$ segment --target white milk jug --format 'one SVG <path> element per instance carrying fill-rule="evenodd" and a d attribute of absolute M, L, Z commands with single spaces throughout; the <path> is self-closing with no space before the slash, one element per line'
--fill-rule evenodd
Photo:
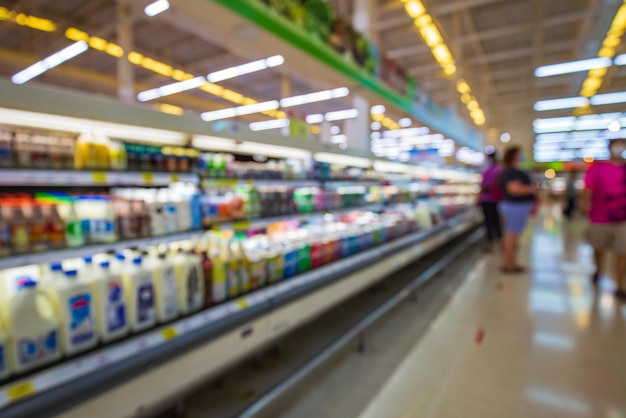
<path fill-rule="evenodd" d="M 59 338 L 59 320 L 55 318 L 52 303 L 46 294 L 38 290 L 36 281 L 28 280 L 21 283 L 19 292 L 9 301 L 3 313 L 3 323 L 5 331 L 11 336 L 8 341 L 6 353 L 7 363 L 12 371 L 19 374 L 55 361 L 61 358 L 61 352 Z"/>
<path fill-rule="evenodd" d="M 175 270 L 178 283 L 179 306 L 182 314 L 186 314 L 200 310 L 204 305 L 204 280 L 200 257 L 190 252 L 179 252 L 171 257 Z"/>
<path fill-rule="evenodd" d="M 131 263 L 121 263 L 120 270 L 125 290 L 128 309 L 128 319 L 131 331 L 138 332 L 147 329 L 156 325 L 155 293 L 153 277 L 152 271 L 145 269 L 143 265 L 143 260 L 140 256 L 134 258 Z M 120 261 L 124 261 L 124 256 L 118 255 Z"/>
<path fill-rule="evenodd" d="M 77 270 L 67 270 L 63 278 L 55 277 L 46 281 L 42 288 L 51 298 L 54 303 L 57 314 L 61 322 L 60 335 L 61 346 L 64 354 L 70 356 L 97 346 L 98 340 L 94 310 L 94 304 L 91 286 L 89 282 L 79 277 Z"/>
<path fill-rule="evenodd" d="M 91 284 L 94 297 L 94 304 L 96 320 L 96 326 L 98 334 L 101 340 L 106 343 L 123 337 L 129 333 L 129 324 L 127 314 L 127 304 L 125 296 L 125 291 L 121 276 L 111 270 L 110 261 L 102 261 L 98 267 L 92 270 Z"/>
<path fill-rule="evenodd" d="M 158 322 L 166 322 L 175 319 L 179 314 L 178 283 L 172 262 L 166 258 L 165 254 L 162 254 L 157 257 L 153 256 L 146 258 L 146 268 L 152 270 L 155 287 L 155 300 Z"/>

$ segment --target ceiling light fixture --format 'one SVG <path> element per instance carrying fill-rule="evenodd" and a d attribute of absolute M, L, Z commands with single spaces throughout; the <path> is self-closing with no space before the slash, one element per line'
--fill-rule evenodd
<path fill-rule="evenodd" d="M 158 0 L 146 6 L 144 10 L 145 14 L 150 17 L 153 17 L 169 9 L 170 5 L 168 1 L 169 0 Z"/>
<path fill-rule="evenodd" d="M 399 120 L 398 121 L 398 125 L 402 128 L 407 128 L 411 126 L 413 122 L 412 119 L 408 118 L 403 118 Z"/>
<path fill-rule="evenodd" d="M 619 132 L 621 128 L 621 125 L 619 121 L 611 121 L 608 126 L 608 130 L 612 132 Z"/>
<path fill-rule="evenodd" d="M 14 84 L 23 84 L 51 69 L 87 51 L 89 47 L 87 43 L 83 41 L 78 41 L 40 61 L 15 74 L 11 79 Z"/>
<path fill-rule="evenodd" d="M 204 77 L 199 76 L 194 78 L 187 80 L 170 84 L 141 92 L 137 96 L 137 101 L 144 102 L 166 96 L 176 94 L 185 91 L 201 87 L 206 82 Z"/>
<path fill-rule="evenodd" d="M 313 114 L 312 115 L 308 115 L 305 119 L 308 124 L 315 124 L 322 123 L 324 120 L 324 115 L 322 114 Z"/>
<path fill-rule="evenodd" d="M 289 119 L 274 119 L 276 120 L 271 120 L 258 122 L 254 122 L 249 124 L 249 129 L 253 131 L 260 131 L 264 130 L 277 129 L 287 127 L 291 124 Z"/>
<path fill-rule="evenodd" d="M 545 77 L 591 70 L 610 67 L 613 61 L 607 57 L 600 57 L 563 63 L 542 66 L 535 69 L 535 77 Z"/>
<path fill-rule="evenodd" d="M 275 100 L 273 101 L 262 102 L 249 105 L 241 106 L 202 113 L 201 118 L 205 121 L 211 121 L 229 118 L 239 116 L 268 111 L 277 109 L 279 106 L 279 102 Z"/>
<path fill-rule="evenodd" d="M 344 87 L 339 88 L 301 95 L 280 99 L 280 106 L 285 107 L 291 107 L 311 103 L 329 100 L 344 97 L 349 95 L 349 89 Z"/>
<path fill-rule="evenodd" d="M 348 110 L 343 110 L 332 112 L 326 113 L 325 116 L 326 121 L 335 121 L 355 118 L 357 117 L 359 113 L 357 109 L 346 109 Z"/>
<path fill-rule="evenodd" d="M 585 97 L 569 97 L 571 98 L 566 98 L 546 100 L 539 101 L 534 104 L 534 109 L 537 111 L 541 111 L 556 110 L 574 108 L 586 106 L 589 104 L 589 100 Z"/>
<path fill-rule="evenodd" d="M 622 3 L 615 16 L 604 40 L 601 48 L 598 53 L 598 57 L 612 59 L 615 55 L 616 49 L 619 45 L 621 41 L 621 37 L 626 27 L 626 3 Z M 605 73 L 597 73 L 598 69 L 593 69 L 588 72 L 586 80 L 583 83 L 580 91 L 580 95 L 586 97 L 591 97 L 595 95 L 603 84 L 603 80 Z M 621 63 L 622 58 L 618 59 Z"/>
<path fill-rule="evenodd" d="M 511 136 L 508 132 L 504 132 L 500 137 L 500 141 L 503 143 L 507 143 L 510 142 L 511 138 Z"/>
<path fill-rule="evenodd" d="M 386 109 L 384 105 L 376 105 L 371 107 L 370 112 L 372 114 L 384 114 L 386 110 Z"/>
<path fill-rule="evenodd" d="M 284 62 L 284 57 L 280 55 L 276 55 L 268 58 L 255 61 L 245 64 L 229 68 L 211 73 L 207 75 L 207 80 L 214 83 L 221 81 L 264 70 L 270 68 L 282 65 Z"/>
<path fill-rule="evenodd" d="M 626 103 L 626 92 L 617 92 L 615 93 L 611 93 L 596 95 L 589 99 L 591 105 L 604 105 L 611 104 Z"/>

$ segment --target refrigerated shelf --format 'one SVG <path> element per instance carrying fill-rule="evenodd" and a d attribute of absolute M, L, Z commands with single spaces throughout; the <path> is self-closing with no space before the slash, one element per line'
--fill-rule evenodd
<path fill-rule="evenodd" d="M 476 224 L 476 215 L 470 211 L 430 230 L 414 233 L 278 283 L 150 331 L 101 348 L 0 387 L 0 417 L 51 416 L 70 409 L 66 416 L 82 416 L 106 409 L 109 416 L 125 416 L 136 412 L 135 407 L 146 402 L 153 406 L 164 400 L 162 381 L 154 381 L 155 387 L 141 393 L 129 391 L 122 402 L 118 392 L 126 384 L 148 378 L 162 367 L 173 365 L 180 361 L 191 361 L 183 367 L 188 373 L 187 378 L 179 381 L 167 377 L 169 372 L 158 377 L 167 381 L 168 392 L 166 397 L 189 389 L 197 379 L 205 380 L 252 350 L 259 348 L 268 342 L 367 286 L 463 233 Z M 312 306 L 298 304 L 299 314 L 288 314 L 288 323 L 272 328 L 254 326 L 270 315 L 279 315 L 282 308 L 293 310 L 291 302 L 329 291 L 337 285 L 342 289 Z M 222 359 L 201 356 L 202 367 L 193 366 L 199 359 L 194 350 L 218 350 Z M 234 343 L 242 346 L 224 350 L 224 346 Z"/>
<path fill-rule="evenodd" d="M 27 169 L 9 169 L 1 168 L 0 173 L 0 186 L 15 186 L 26 187 L 30 186 L 61 187 L 100 186 L 108 187 L 121 186 L 168 186 L 171 182 L 199 183 L 199 178 L 195 173 L 154 172 L 98 171 Z"/>

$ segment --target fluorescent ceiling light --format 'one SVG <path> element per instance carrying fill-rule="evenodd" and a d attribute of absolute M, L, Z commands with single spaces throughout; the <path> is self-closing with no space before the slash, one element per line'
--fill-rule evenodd
<path fill-rule="evenodd" d="M 344 87 L 335 89 L 323 91 L 296 96 L 281 99 L 280 104 L 283 107 L 290 107 L 310 103 L 328 100 L 347 96 L 349 93 L 349 89 Z"/>
<path fill-rule="evenodd" d="M 614 58 L 614 65 L 619 66 L 621 66 L 626 65 L 626 54 L 622 54 Z"/>
<path fill-rule="evenodd" d="M 332 126 L 330 129 L 330 133 L 334 135 L 338 135 L 341 131 L 341 130 L 339 126 Z"/>
<path fill-rule="evenodd" d="M 191 79 L 179 82 L 173 83 L 153 89 L 148 90 L 141 92 L 137 95 L 137 99 L 142 102 L 144 102 L 158 98 L 182 92 L 200 87 L 206 82 L 204 78 L 200 76 Z"/>
<path fill-rule="evenodd" d="M 347 139 L 347 135 L 334 135 L 332 136 L 331 137 L 331 142 L 337 144 L 342 143 L 346 143 L 348 138 Z"/>
<path fill-rule="evenodd" d="M 169 0 L 158 0 L 154 2 L 145 7 L 144 11 L 146 15 L 152 17 L 157 15 L 169 9 L 170 5 L 168 1 Z"/>
<path fill-rule="evenodd" d="M 430 133 L 430 129 L 426 127 L 421 127 L 417 128 L 412 128 L 404 129 L 390 130 L 383 132 L 383 138 L 393 138 L 412 137 L 416 137 L 429 134 Z"/>
<path fill-rule="evenodd" d="M 333 121 L 349 119 L 357 117 L 359 113 L 357 109 L 346 109 L 348 110 L 344 110 L 326 113 L 324 118 L 328 121 Z"/>
<path fill-rule="evenodd" d="M 364 168 L 368 168 L 372 166 L 372 162 L 369 158 L 356 157 L 347 155 L 328 153 L 321 152 L 315 154 L 314 158 L 316 161 L 343 166 L 350 166 Z"/>
<path fill-rule="evenodd" d="M 211 121 L 244 115 L 262 112 L 270 110 L 276 110 L 279 106 L 279 102 L 275 99 L 274 101 L 262 102 L 249 105 L 241 106 L 202 113 L 201 116 L 204 121 Z"/>
<path fill-rule="evenodd" d="M 383 114 L 386 110 L 385 106 L 383 105 L 376 105 L 371 107 L 370 112 L 372 114 Z"/>
<path fill-rule="evenodd" d="M 283 158 L 293 158 L 304 159 L 311 158 L 311 152 L 300 149 L 253 142 L 236 143 L 236 141 L 229 139 L 211 136 L 204 136 L 198 135 L 193 137 L 192 142 L 193 147 L 204 150 L 213 151 L 226 151 L 240 154 L 253 155 L 257 154 Z"/>
<path fill-rule="evenodd" d="M 587 106 L 590 103 L 586 97 L 569 97 L 571 98 L 566 98 L 546 100 L 539 101 L 534 104 L 534 109 L 537 111 L 544 111 L 553 110 L 574 108 Z"/>
<path fill-rule="evenodd" d="M 83 53 L 89 49 L 88 44 L 84 41 L 78 41 L 40 61 L 15 74 L 11 79 L 14 84 L 23 84 L 32 79 L 57 66 Z"/>
<path fill-rule="evenodd" d="M 412 124 L 412 120 L 409 118 L 403 118 L 398 121 L 399 126 L 403 128 L 407 128 L 411 126 Z"/>
<path fill-rule="evenodd" d="M 308 124 L 315 124 L 320 123 L 324 121 L 324 115 L 322 114 L 313 114 L 312 115 L 308 115 L 305 119 Z"/>
<path fill-rule="evenodd" d="M 281 65 L 284 63 L 284 57 L 280 55 L 276 55 L 268 58 L 255 61 L 245 64 L 229 68 L 211 73 L 207 75 L 208 81 L 215 83 L 221 81 L 264 70 L 273 67 Z"/>
<path fill-rule="evenodd" d="M 610 58 L 606 57 L 599 58 L 596 58 L 574 61 L 538 67 L 535 71 L 535 77 L 544 77 L 577 72 L 586 71 L 594 69 L 605 68 L 611 66 L 612 62 Z"/>
<path fill-rule="evenodd" d="M 388 162 L 382 161 L 374 161 L 374 168 L 376 171 L 388 173 L 408 173 L 413 171 L 411 166 L 399 163 Z"/>
<path fill-rule="evenodd" d="M 151 144 L 170 145 L 184 145 L 188 142 L 186 135 L 179 132 L 163 130 L 132 125 L 121 124 L 48 114 L 17 110 L 0 108 L 0 123 L 15 126 L 20 126 L 45 129 L 49 131 L 58 131 L 74 133 L 91 133 L 103 135 L 107 137 Z"/>
<path fill-rule="evenodd" d="M 608 126 L 608 130 L 612 132 L 619 132 L 621 128 L 621 125 L 619 121 L 611 121 Z"/>
<path fill-rule="evenodd" d="M 250 123 L 248 128 L 253 131 L 257 131 L 275 129 L 282 128 L 286 127 L 290 125 L 289 119 L 279 119 Z"/>
<path fill-rule="evenodd" d="M 618 92 L 614 93 L 601 94 L 597 95 L 590 98 L 590 103 L 593 105 L 602 105 L 622 103 L 626 102 L 626 92 Z"/>

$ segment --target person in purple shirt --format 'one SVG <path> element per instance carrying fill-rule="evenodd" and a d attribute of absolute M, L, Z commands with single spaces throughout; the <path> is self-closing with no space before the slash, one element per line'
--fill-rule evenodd
<path fill-rule="evenodd" d="M 596 269 L 593 278 L 593 283 L 597 284 L 603 269 L 605 252 L 614 252 L 615 271 L 617 286 L 615 295 L 626 302 L 626 159 L 626 139 L 616 139 L 609 144 L 610 160 L 595 162 L 588 170 L 585 177 L 585 186 L 581 201 L 581 212 L 589 215 L 589 226 L 587 232 L 587 239 L 594 249 L 594 258 Z"/>
<path fill-rule="evenodd" d="M 481 191 L 479 197 L 479 203 L 482 209 L 484 216 L 484 225 L 486 230 L 488 242 L 487 243 L 487 251 L 491 252 L 494 246 L 494 242 L 498 242 L 502 239 L 501 222 L 498 206 L 499 200 L 501 199 L 499 186 L 497 180 L 501 170 L 497 160 L 497 154 L 494 152 L 487 155 L 488 166 L 482 174 Z"/>

